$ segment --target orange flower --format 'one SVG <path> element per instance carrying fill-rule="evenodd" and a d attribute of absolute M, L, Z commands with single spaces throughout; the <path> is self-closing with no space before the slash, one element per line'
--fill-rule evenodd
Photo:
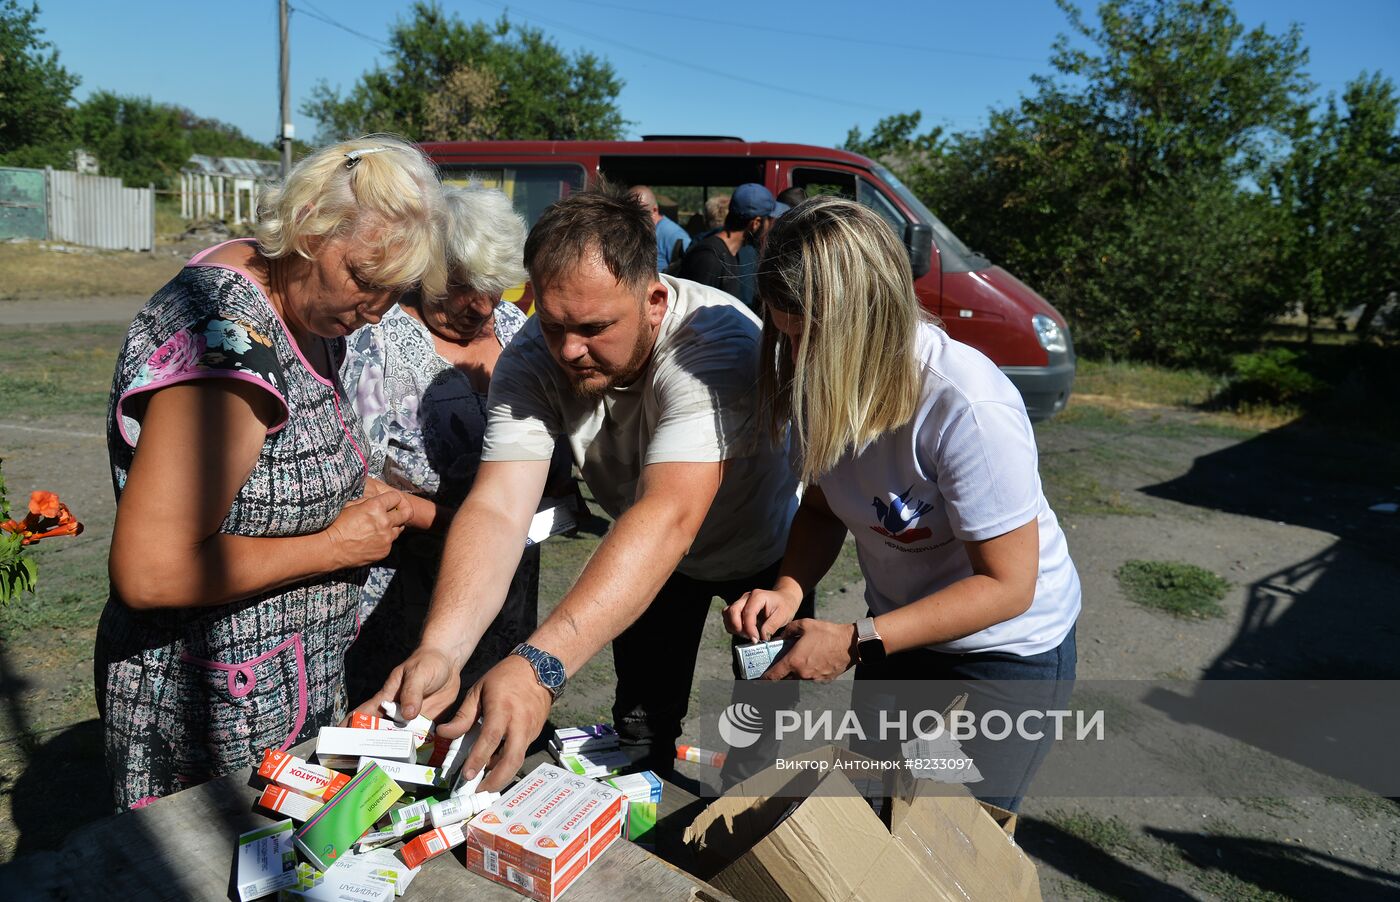
<path fill-rule="evenodd" d="M 61 505 L 58 495 L 52 492 L 37 490 L 31 493 L 29 504 L 29 510 L 31 515 L 37 514 L 46 519 L 55 519 L 59 517 Z"/>
<path fill-rule="evenodd" d="M 75 519 L 66 504 L 62 503 L 54 492 L 34 491 L 30 499 L 30 514 L 21 522 L 10 520 L 0 524 L 0 529 L 22 535 L 22 545 L 33 544 L 44 538 L 66 535 L 78 535 L 84 530 L 83 524 Z"/>

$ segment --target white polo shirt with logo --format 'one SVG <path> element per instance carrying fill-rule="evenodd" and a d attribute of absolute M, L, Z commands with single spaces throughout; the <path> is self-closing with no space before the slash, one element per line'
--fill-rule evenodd
<path fill-rule="evenodd" d="M 849 453 L 819 482 L 828 504 L 855 537 L 870 610 L 877 615 L 919 600 L 974 574 L 963 543 L 995 538 L 1036 519 L 1039 530 L 1040 558 L 1034 600 L 1025 613 L 966 637 L 931 647 L 945 653 L 1004 652 L 1026 657 L 1056 648 L 1076 622 L 1081 602 L 1080 583 L 1062 531 L 1042 492 L 1034 434 L 1020 395 L 1004 374 L 980 352 L 949 337 L 942 329 L 927 323 L 919 327 L 918 350 L 923 372 L 922 400 L 913 420 L 855 453 Z"/>
<path fill-rule="evenodd" d="M 696 579 L 716 581 L 751 576 L 781 558 L 797 502 L 797 482 L 785 449 L 769 440 L 757 412 L 757 380 L 761 326 L 756 317 L 731 296 L 717 289 L 663 275 L 669 302 L 646 370 L 629 386 L 610 389 L 597 401 L 578 398 L 546 345 L 537 318 L 531 318 L 500 356 L 491 383 L 482 461 L 550 460 L 557 435 L 569 443 L 575 461 L 599 505 L 616 519 L 633 505 L 645 465 L 664 462 L 726 462 L 723 481 L 699 531 L 676 571 Z"/>

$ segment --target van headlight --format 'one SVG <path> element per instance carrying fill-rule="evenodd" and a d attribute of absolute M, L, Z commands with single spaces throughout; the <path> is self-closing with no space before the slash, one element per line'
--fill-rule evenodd
<path fill-rule="evenodd" d="M 1068 349 L 1067 335 L 1065 330 L 1052 318 L 1044 314 L 1037 314 L 1032 317 L 1032 325 L 1039 342 L 1047 352 L 1056 353 L 1065 353 Z"/>

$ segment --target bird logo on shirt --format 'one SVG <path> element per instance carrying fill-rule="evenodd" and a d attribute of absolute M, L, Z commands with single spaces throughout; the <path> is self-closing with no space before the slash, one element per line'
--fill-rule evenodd
<path fill-rule="evenodd" d="M 871 500 L 880 524 L 870 528 L 878 533 L 905 544 L 929 537 L 933 532 L 927 528 L 914 528 L 918 520 L 932 508 L 932 504 L 911 497 L 912 485 L 902 493 L 890 493 L 888 503 L 877 496 Z"/>

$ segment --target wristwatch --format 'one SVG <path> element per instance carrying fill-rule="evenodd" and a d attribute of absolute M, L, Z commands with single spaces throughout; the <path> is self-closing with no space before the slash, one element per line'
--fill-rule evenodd
<path fill-rule="evenodd" d="M 857 662 L 861 664 L 880 664 L 886 659 L 886 650 L 882 639 L 877 631 L 872 617 L 866 617 L 855 621 Z"/>
<path fill-rule="evenodd" d="M 565 688 L 567 678 L 564 667 L 557 657 L 527 643 L 521 643 L 512 650 L 511 654 L 521 656 L 533 667 L 538 683 L 549 691 L 554 699 L 558 698 Z"/>

